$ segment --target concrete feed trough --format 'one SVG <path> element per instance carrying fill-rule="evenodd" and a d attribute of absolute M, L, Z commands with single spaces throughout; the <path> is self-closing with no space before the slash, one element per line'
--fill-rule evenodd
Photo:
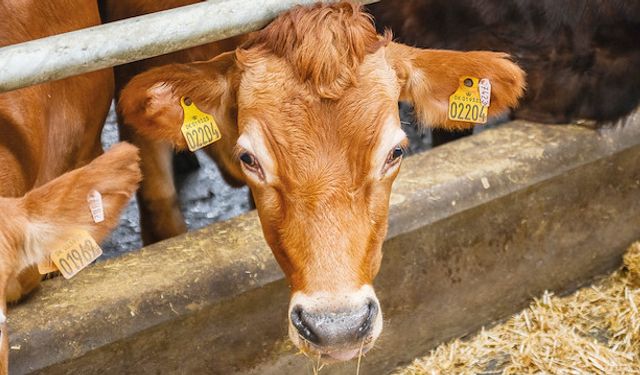
<path fill-rule="evenodd" d="M 640 115 L 632 115 L 625 126 L 597 131 L 574 126 L 546 126 L 517 121 L 407 159 L 395 184 L 391 212 L 389 238 L 385 241 L 383 267 L 375 283 L 385 316 L 385 329 L 377 347 L 363 359 L 361 373 L 382 374 L 428 351 L 438 343 L 469 332 L 525 307 L 532 296 L 539 295 L 544 290 L 567 291 L 617 266 L 626 247 L 640 236 Z M 60 278 L 45 282 L 37 294 L 10 312 L 11 373 L 83 374 L 102 373 L 144 373 L 285 374 L 311 373 L 311 361 L 296 352 L 286 337 L 287 284 L 262 237 L 256 215 L 252 212 L 90 267 L 68 282 Z M 354 374 L 355 362 L 323 368 L 325 374 Z"/>

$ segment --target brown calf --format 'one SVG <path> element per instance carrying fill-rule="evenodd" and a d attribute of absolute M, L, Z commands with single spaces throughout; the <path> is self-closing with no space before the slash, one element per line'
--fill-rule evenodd
<path fill-rule="evenodd" d="M 471 125 L 447 120 L 448 98 L 458 87 L 460 78 L 466 75 L 489 79 L 492 85 L 489 116 L 500 114 L 516 104 L 523 92 L 524 74 L 505 54 L 489 52 L 460 52 L 418 49 L 391 42 L 389 36 L 378 36 L 369 17 L 355 3 L 344 3 L 296 8 L 282 15 L 262 31 L 252 34 L 242 46 L 208 61 L 169 65 L 151 70 L 133 78 L 120 95 L 119 110 L 126 123 L 151 142 L 169 142 L 179 149 L 187 147 L 180 129 L 183 119 L 181 98 L 186 97 L 204 111 L 214 116 L 220 128 L 223 140 L 213 144 L 208 150 L 228 174 L 244 180 L 251 188 L 266 239 L 289 281 L 293 294 L 290 302 L 289 331 L 292 341 L 304 351 L 325 360 L 347 360 L 371 348 L 382 329 L 382 315 L 372 284 L 381 262 L 381 245 L 386 234 L 389 198 L 392 183 L 398 172 L 407 139 L 400 126 L 397 102 L 401 99 L 412 103 L 421 122 L 448 128 L 463 128 Z"/>
<path fill-rule="evenodd" d="M 110 69 L 0 94 L 0 197 L 19 197 L 34 187 L 39 186 L 67 171 L 85 164 L 101 153 L 100 134 L 113 94 L 113 75 Z M 101 22 L 95 2 L 81 0 L 43 1 L 7 0 L 0 2 L 0 46 L 13 44 L 96 25 Z M 14 301 L 38 285 L 40 276 L 34 266 L 25 270 L 17 279 L 9 280 L 7 295 L 8 301 Z"/>
<path fill-rule="evenodd" d="M 115 146 L 105 154 L 83 167 L 67 173 L 42 186 L 32 190 L 20 198 L 0 198 L 0 248 L 0 322 L 1 326 L 0 355 L 0 374 L 6 374 L 8 362 L 8 340 L 6 318 L 7 283 L 21 271 L 44 260 L 61 240 L 66 239 L 71 231 L 80 229 L 88 232 L 97 241 L 102 240 L 117 223 L 122 208 L 127 204 L 134 192 L 141 177 L 138 165 L 137 148 L 124 143 Z M 87 197 L 92 190 L 101 192 L 104 209 L 104 221 L 95 223 L 87 202 Z"/>

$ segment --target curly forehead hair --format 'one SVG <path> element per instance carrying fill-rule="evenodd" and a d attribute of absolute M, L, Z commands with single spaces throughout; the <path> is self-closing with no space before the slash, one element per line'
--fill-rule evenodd
<path fill-rule="evenodd" d="M 309 81 L 316 92 L 321 98 L 338 99 L 346 88 L 356 83 L 357 77 L 356 71 L 366 55 L 376 51 L 390 41 L 391 34 L 387 33 L 381 38 L 377 34 L 370 15 L 362 11 L 361 5 L 353 2 L 343 2 L 336 4 L 317 4 L 311 8 L 299 6 L 282 15 L 263 30 L 254 34 L 242 48 L 246 49 L 255 47 L 259 50 L 267 51 L 287 60 L 293 68 L 301 81 Z"/>

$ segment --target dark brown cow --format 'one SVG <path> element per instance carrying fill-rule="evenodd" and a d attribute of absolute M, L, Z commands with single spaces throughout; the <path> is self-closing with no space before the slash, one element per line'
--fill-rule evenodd
<path fill-rule="evenodd" d="M 150 70 L 133 78 L 120 95 L 119 110 L 124 121 L 150 142 L 167 142 L 182 150 L 187 145 L 180 129 L 184 118 L 182 103 L 194 104 L 217 120 L 223 138 L 208 149 L 227 174 L 247 183 L 252 191 L 266 240 L 290 282 L 292 290 L 289 313 L 289 331 L 291 340 L 304 351 L 325 360 L 347 360 L 371 348 L 382 329 L 382 313 L 372 285 L 382 259 L 381 246 L 386 234 L 389 199 L 392 184 L 398 172 L 407 140 L 400 126 L 397 102 L 402 99 L 413 103 L 420 121 L 450 129 L 470 127 L 470 124 L 447 120 L 449 100 L 465 75 L 486 78 L 492 83 L 490 116 L 495 116 L 514 106 L 523 91 L 524 74 L 505 54 L 480 51 L 467 53 L 438 50 L 423 50 L 391 42 L 389 36 L 378 35 L 368 15 L 352 3 L 345 3 L 298 7 L 282 15 L 262 31 L 253 34 L 237 49 L 207 61 L 168 65 Z"/>
<path fill-rule="evenodd" d="M 590 120 L 602 123 L 620 119 L 638 106 L 640 99 L 640 2 L 631 0 L 594 0 L 590 1 L 524 0 L 513 1 L 487 0 L 454 1 L 446 0 L 408 0 L 400 1 L 384 0 L 369 7 L 380 29 L 391 28 L 398 41 L 423 48 L 443 48 L 461 50 L 491 50 L 508 52 L 527 74 L 527 91 L 514 115 L 518 118 L 547 123 L 566 123 Z"/>

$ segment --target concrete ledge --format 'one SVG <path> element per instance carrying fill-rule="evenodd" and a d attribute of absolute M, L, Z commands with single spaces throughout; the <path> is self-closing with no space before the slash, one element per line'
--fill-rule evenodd
<path fill-rule="evenodd" d="M 425 352 L 441 341 L 470 332 L 516 311 L 544 290 L 567 291 L 618 265 L 625 247 L 640 237 L 640 116 L 634 114 L 625 126 L 598 132 L 573 126 L 549 126 L 515 122 L 407 159 L 395 185 L 392 203 L 389 239 L 385 241 L 383 267 L 375 285 L 385 314 L 385 331 L 378 345 L 363 361 L 363 374 L 380 374 Z M 310 361 L 294 352 L 286 337 L 287 285 L 262 236 L 256 214 L 250 213 L 91 267 L 70 281 L 58 279 L 45 282 L 41 290 L 27 302 L 12 309 L 9 315 L 11 345 L 21 349 L 11 351 L 11 372 L 15 374 L 34 373 L 61 374 L 135 373 L 286 374 L 311 373 Z M 355 362 L 322 369 L 325 374 L 355 373 Z"/>

